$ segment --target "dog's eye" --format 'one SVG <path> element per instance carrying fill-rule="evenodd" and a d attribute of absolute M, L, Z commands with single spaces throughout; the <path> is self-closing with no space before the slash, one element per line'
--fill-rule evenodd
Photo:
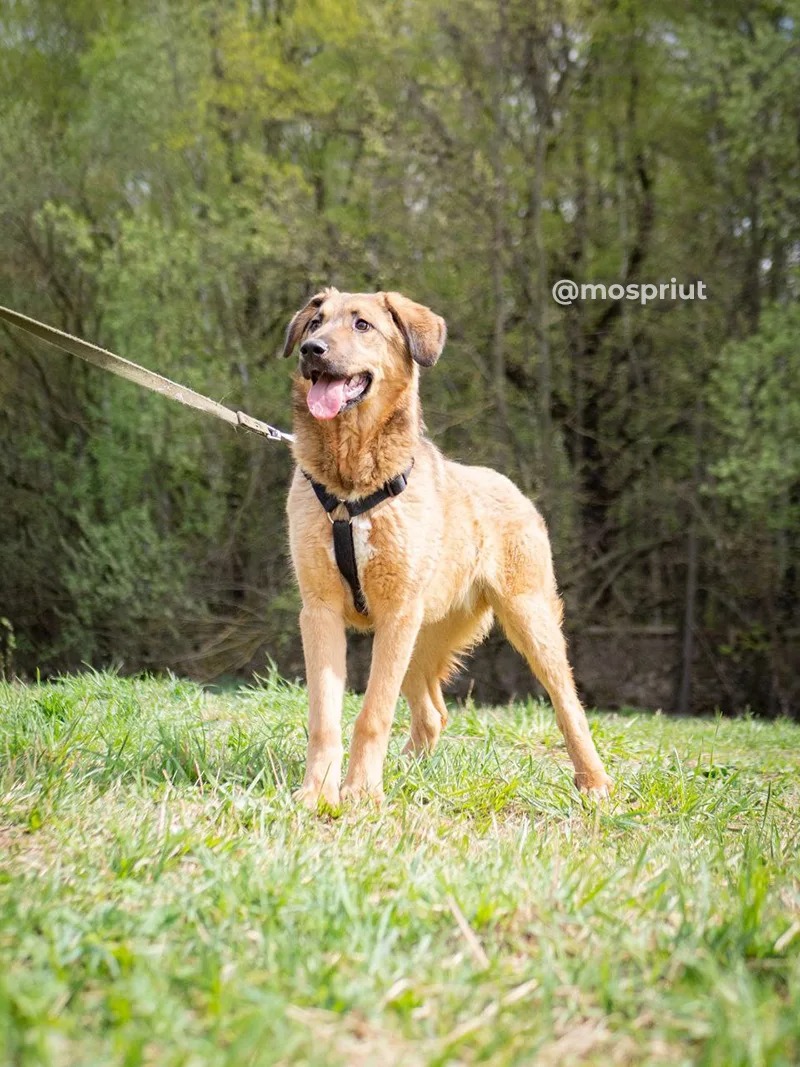
<path fill-rule="evenodd" d="M 357 331 L 362 332 L 366 332 L 372 328 L 371 324 L 362 318 L 357 318 L 354 323 L 354 327 Z"/>
<path fill-rule="evenodd" d="M 317 329 L 321 326 L 322 322 L 321 316 L 317 316 L 310 322 L 308 327 L 309 331 L 313 331 Z"/>

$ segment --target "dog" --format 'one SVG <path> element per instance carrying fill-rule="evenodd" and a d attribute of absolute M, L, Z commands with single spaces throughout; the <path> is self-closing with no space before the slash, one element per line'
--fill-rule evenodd
<path fill-rule="evenodd" d="M 607 796 L 612 785 L 595 747 L 575 686 L 561 628 L 562 614 L 545 523 L 533 504 L 506 477 L 491 469 L 452 463 L 425 437 L 418 390 L 420 369 L 435 365 L 446 341 L 446 323 L 428 308 L 396 292 L 346 293 L 327 287 L 295 314 L 287 329 L 283 353 L 286 358 L 299 346 L 299 365 L 292 384 L 295 471 L 287 501 L 291 556 L 302 599 L 300 621 L 309 696 L 308 753 L 304 780 L 296 798 L 309 808 L 383 796 L 383 768 L 396 704 L 401 691 L 411 708 L 411 729 L 406 751 L 417 755 L 433 751 L 448 717 L 441 686 L 460 665 L 460 657 L 485 638 L 495 617 L 550 696 L 580 791 L 598 799 Z M 371 667 L 362 709 L 355 722 L 346 776 L 340 786 L 343 757 L 341 717 L 346 667 L 346 628 L 374 633 Z"/>

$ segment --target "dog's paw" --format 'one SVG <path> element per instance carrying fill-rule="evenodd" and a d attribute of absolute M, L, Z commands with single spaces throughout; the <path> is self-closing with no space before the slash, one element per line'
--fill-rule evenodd
<path fill-rule="evenodd" d="M 590 801 L 599 802 L 606 800 L 610 797 L 614 787 L 613 780 L 604 772 L 599 773 L 576 775 L 575 783 L 579 791 Z"/>
<path fill-rule="evenodd" d="M 304 783 L 293 795 L 295 802 L 311 811 L 317 811 L 321 807 L 327 807 L 331 809 L 338 809 L 341 805 L 341 800 L 339 787 L 335 782 L 327 780 L 321 783 L 316 782 Z"/>
<path fill-rule="evenodd" d="M 369 802 L 379 806 L 383 803 L 384 797 L 384 793 L 382 785 L 377 785 L 369 787 L 359 784 L 345 782 L 341 790 L 341 799 L 342 805 L 347 805 L 352 806 Z"/>
<path fill-rule="evenodd" d="M 414 758 L 422 758 L 430 755 L 436 742 L 433 745 L 425 739 L 416 738 L 412 735 L 408 740 L 402 751 L 402 755 Z"/>
<path fill-rule="evenodd" d="M 416 715 L 412 717 L 410 736 L 403 750 L 403 754 L 418 758 L 429 755 L 436 749 L 447 718 L 436 712 L 428 715 Z"/>

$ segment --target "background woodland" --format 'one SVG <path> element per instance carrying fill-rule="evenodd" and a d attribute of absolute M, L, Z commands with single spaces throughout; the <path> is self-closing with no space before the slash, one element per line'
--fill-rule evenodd
<path fill-rule="evenodd" d="M 551 531 L 580 685 L 590 702 L 642 703 L 680 710 L 798 714 L 800 639 L 800 3 L 523 2 L 519 0 L 267 0 L 239 3 L 216 0 L 5 0 L 0 15 L 0 302 L 85 337 L 280 427 L 288 428 L 290 368 L 277 357 L 289 315 L 318 287 L 401 290 L 446 316 L 450 338 L 441 363 L 422 380 L 429 434 L 455 459 L 497 466 L 539 502 Z M 242 436 L 0 326 L 0 644 L 4 669 L 25 676 L 117 663 L 125 672 L 168 669 L 202 678 L 265 672 L 269 659 L 291 677 L 303 670 L 283 512 L 291 465 L 288 449 Z M 706 301 L 586 301 L 560 308 L 549 295 L 553 282 L 670 282 L 706 282 Z M 498 701 L 524 689 L 522 665 L 498 673 L 493 644 L 474 668 L 480 695 Z"/>

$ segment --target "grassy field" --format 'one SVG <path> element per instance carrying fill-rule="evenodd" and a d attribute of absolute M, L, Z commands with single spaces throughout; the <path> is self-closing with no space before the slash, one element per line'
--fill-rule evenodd
<path fill-rule="evenodd" d="M 219 695 L 177 680 L 130 680 L 90 673 L 48 686 L 0 686 L 0 1057 L 7 1064 L 101 1065 L 418 1064 L 798 1064 L 800 1057 L 800 726 L 749 721 L 684 721 L 646 714 L 595 714 L 591 726 L 618 786 L 611 803 L 598 810 L 579 799 L 550 709 L 534 703 L 499 709 L 456 709 L 437 755 L 416 765 L 400 757 L 408 713 L 401 707 L 387 767 L 387 803 L 321 818 L 294 807 L 290 791 L 301 782 L 306 694 L 273 678 L 252 689 Z M 359 700 L 348 697 L 348 728 Z"/>

